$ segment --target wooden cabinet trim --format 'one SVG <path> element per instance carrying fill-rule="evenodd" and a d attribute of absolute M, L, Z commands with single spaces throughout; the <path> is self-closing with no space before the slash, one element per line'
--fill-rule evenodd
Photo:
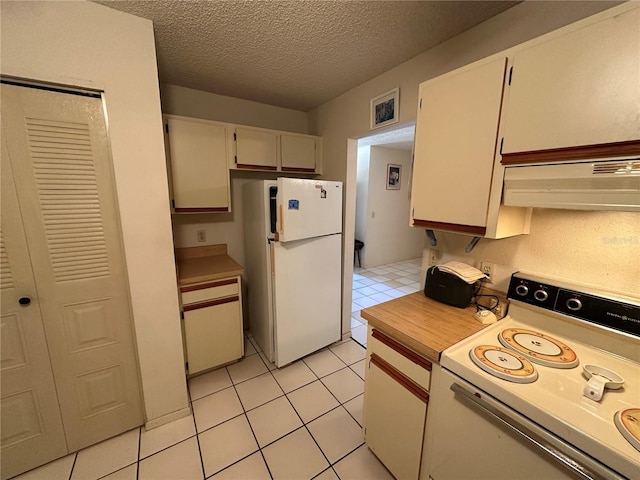
<path fill-rule="evenodd" d="M 277 171 L 277 167 L 275 166 L 264 166 L 258 165 L 242 164 L 238 164 L 237 163 L 236 168 L 241 169 L 261 170 L 272 171 Z"/>
<path fill-rule="evenodd" d="M 237 284 L 238 280 L 235 278 L 229 279 L 211 282 L 194 285 L 180 287 L 180 292 L 182 293 L 217 287 L 226 285 Z"/>
<path fill-rule="evenodd" d="M 587 160 L 597 158 L 605 158 L 618 157 L 632 155 L 640 155 L 640 140 L 633 140 L 613 143 L 566 147 L 543 150 L 523 152 L 506 153 L 502 154 L 501 164 L 506 166 L 535 163 L 556 162 L 560 160 Z"/>
<path fill-rule="evenodd" d="M 413 219 L 412 223 L 414 227 L 419 227 L 431 229 L 448 231 L 466 233 L 472 234 L 478 236 L 484 236 L 486 233 L 486 226 L 465 225 L 441 222 L 437 222 L 417 219 Z"/>
<path fill-rule="evenodd" d="M 432 363 L 428 360 L 415 352 L 376 329 L 372 329 L 372 337 L 376 339 L 396 352 L 414 363 L 430 372 L 432 371 Z"/>
<path fill-rule="evenodd" d="M 425 404 L 428 404 L 429 393 L 428 393 L 390 365 L 374 353 L 372 353 L 369 361 L 414 395 Z"/>
<path fill-rule="evenodd" d="M 292 172 L 311 173 L 315 173 L 317 169 L 312 168 L 308 168 L 290 167 L 282 167 L 282 171 L 285 172 Z"/>
<path fill-rule="evenodd" d="M 230 211 L 228 207 L 195 207 L 191 208 L 179 207 L 173 209 L 177 213 L 197 213 L 218 212 L 226 212 Z"/>
<path fill-rule="evenodd" d="M 236 296 L 202 302 L 192 304 L 188 304 L 183 306 L 183 311 L 187 312 L 188 311 L 200 309 L 218 305 L 235 302 L 239 302 L 239 296 Z"/>

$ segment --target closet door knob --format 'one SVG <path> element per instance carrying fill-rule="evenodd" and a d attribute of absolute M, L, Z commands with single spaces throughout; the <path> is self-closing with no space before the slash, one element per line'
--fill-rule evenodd
<path fill-rule="evenodd" d="M 26 306 L 30 304 L 31 303 L 31 299 L 28 297 L 21 297 L 19 300 L 19 304 L 22 306 Z"/>

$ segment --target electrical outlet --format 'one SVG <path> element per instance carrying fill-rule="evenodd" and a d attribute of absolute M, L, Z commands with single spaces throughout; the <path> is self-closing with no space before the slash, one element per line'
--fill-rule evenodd
<path fill-rule="evenodd" d="M 435 249 L 428 249 L 428 265 L 429 267 L 437 265 L 438 260 L 440 256 L 440 254 L 439 250 Z"/>
<path fill-rule="evenodd" d="M 486 282 L 489 283 L 493 283 L 496 272 L 496 264 L 487 262 L 481 262 L 480 267 L 481 272 L 485 274 L 487 277 Z"/>
<path fill-rule="evenodd" d="M 506 314 L 506 303 L 502 302 L 500 302 L 493 311 L 495 311 L 494 312 L 498 318 L 503 318 Z"/>
<path fill-rule="evenodd" d="M 204 230 L 197 230 L 197 240 L 199 243 L 204 242 L 206 242 L 206 231 Z"/>

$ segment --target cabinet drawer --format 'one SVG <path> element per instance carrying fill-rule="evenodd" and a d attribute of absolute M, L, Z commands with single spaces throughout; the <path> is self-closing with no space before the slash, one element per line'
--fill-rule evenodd
<path fill-rule="evenodd" d="M 369 355 L 374 353 L 410 379 L 424 389 L 429 390 L 430 384 L 432 364 L 428 360 L 375 328 L 369 327 L 367 345 Z"/>
<path fill-rule="evenodd" d="M 239 283 L 237 279 L 227 279 L 229 280 L 224 280 L 180 287 L 181 296 L 183 305 L 205 301 L 223 297 L 238 295 L 239 291 Z"/>

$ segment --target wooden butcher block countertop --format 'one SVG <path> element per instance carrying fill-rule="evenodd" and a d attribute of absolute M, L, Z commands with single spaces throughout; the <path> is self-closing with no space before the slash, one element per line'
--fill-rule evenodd
<path fill-rule="evenodd" d="M 176 255 L 178 284 L 181 286 L 190 284 L 211 281 L 241 275 L 244 271 L 243 267 L 232 259 L 227 253 L 226 244 L 219 244 L 210 246 L 186 248 L 180 248 L 176 249 Z"/>
<path fill-rule="evenodd" d="M 368 321 L 371 325 L 421 354 L 431 361 L 439 363 L 442 351 L 485 327 L 473 318 L 476 309 L 472 306 L 462 309 L 446 305 L 426 297 L 421 291 L 361 310 L 361 316 Z"/>

